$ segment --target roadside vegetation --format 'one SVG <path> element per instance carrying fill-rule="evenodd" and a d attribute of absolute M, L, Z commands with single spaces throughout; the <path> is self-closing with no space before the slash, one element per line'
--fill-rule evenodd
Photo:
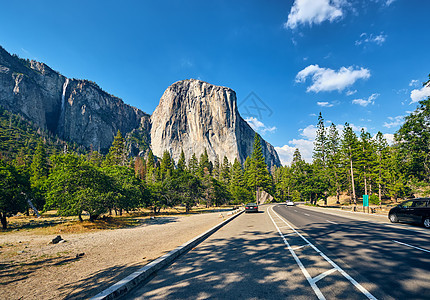
<path fill-rule="evenodd" d="M 339 205 L 341 196 L 348 195 L 350 204 L 357 204 L 358 199 L 363 195 L 369 195 L 370 204 L 380 205 L 385 201 L 389 202 L 416 196 L 430 196 L 430 98 L 420 101 L 416 110 L 406 117 L 404 123 L 394 136 L 394 143 L 390 146 L 380 131 L 374 136 L 362 129 L 358 136 L 349 123 L 345 123 L 342 127 L 331 124 L 327 129 L 321 112 L 318 118 L 317 131 L 314 147 L 312 163 L 306 163 L 301 157 L 300 151 L 296 149 L 291 165 L 278 168 L 273 171 L 275 194 L 278 199 L 291 199 L 295 201 L 307 201 L 314 205 L 322 199 L 327 205 L 327 197 L 334 197 Z M 430 84 L 430 80 L 423 84 Z"/>

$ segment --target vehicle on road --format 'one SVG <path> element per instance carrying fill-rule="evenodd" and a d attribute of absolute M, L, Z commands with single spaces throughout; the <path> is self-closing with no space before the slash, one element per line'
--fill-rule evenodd
<path fill-rule="evenodd" d="M 258 205 L 255 203 L 249 203 L 248 204 L 247 203 L 245 207 L 245 211 L 246 213 L 253 212 L 258 212 Z"/>
<path fill-rule="evenodd" d="M 393 223 L 401 222 L 416 223 L 422 224 L 425 228 L 430 228 L 430 198 L 418 198 L 414 199 L 405 201 L 394 207 L 390 210 L 388 216 L 390 221 Z"/>
<path fill-rule="evenodd" d="M 286 205 L 289 206 L 294 206 L 295 205 L 294 202 L 290 201 L 286 201 Z"/>

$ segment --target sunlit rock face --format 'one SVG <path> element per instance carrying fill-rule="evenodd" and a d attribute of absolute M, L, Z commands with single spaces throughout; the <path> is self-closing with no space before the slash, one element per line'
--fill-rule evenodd
<path fill-rule="evenodd" d="M 251 156 L 255 132 L 239 114 L 237 107 L 236 94 L 231 88 L 217 86 L 198 80 L 191 79 L 177 82 L 168 87 L 161 98 L 160 102 L 151 117 L 151 147 L 155 155 L 161 156 L 165 150 L 170 152 L 176 162 L 179 158 L 180 154 L 183 150 L 188 161 L 194 152 L 198 158 L 206 149 L 212 162 L 218 157 L 221 161 L 225 155 L 232 163 L 236 157 L 242 164 L 247 156 Z M 262 139 L 263 154 L 269 167 L 281 165 L 278 156 L 273 146 Z"/>

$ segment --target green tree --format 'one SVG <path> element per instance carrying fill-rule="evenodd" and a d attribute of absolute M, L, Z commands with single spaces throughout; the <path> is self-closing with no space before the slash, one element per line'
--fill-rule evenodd
<path fill-rule="evenodd" d="M 219 180 L 225 185 L 228 185 L 230 181 L 230 169 L 231 167 L 228 158 L 225 156 L 224 155 L 223 161 L 220 172 Z"/>
<path fill-rule="evenodd" d="M 199 163 L 195 154 L 194 152 L 192 155 L 192 156 L 189 161 L 188 167 L 189 171 L 193 174 L 197 174 L 197 173 L 199 170 Z"/>
<path fill-rule="evenodd" d="M 354 165 L 357 160 L 357 155 L 358 141 L 357 137 L 352 128 L 348 123 L 345 123 L 342 136 L 341 145 L 342 152 L 343 156 L 344 166 L 349 169 L 349 173 L 351 193 L 351 198 L 355 205 L 357 200 L 355 187 L 354 172 Z"/>
<path fill-rule="evenodd" d="M 329 179 L 327 176 L 327 140 L 327 136 L 323 118 L 321 112 L 320 113 L 318 119 L 317 129 L 316 136 L 314 143 L 313 153 L 314 177 L 314 187 L 318 189 L 313 191 L 317 194 L 316 198 L 323 197 L 325 204 L 327 204 L 327 199 L 329 187 Z"/>
<path fill-rule="evenodd" d="M 153 154 L 152 150 L 149 150 L 148 156 L 146 162 L 146 182 L 149 184 L 154 183 L 156 180 L 156 176 L 155 171 L 156 173 L 155 166 L 155 158 Z"/>
<path fill-rule="evenodd" d="M 24 212 L 27 206 L 26 203 L 26 195 L 30 190 L 30 186 L 29 177 L 23 168 L 15 167 L 6 163 L 3 159 L 0 158 L 0 219 L 3 229 L 7 229 L 7 217 L 8 217 L 19 212 Z"/>
<path fill-rule="evenodd" d="M 110 166 L 114 165 L 125 166 L 127 163 L 127 153 L 125 141 L 120 131 L 118 130 L 117 134 L 114 138 L 114 140 L 111 147 L 110 146 L 109 152 L 106 157 L 105 164 L 106 165 L 110 165 Z"/>
<path fill-rule="evenodd" d="M 34 153 L 32 162 L 30 166 L 30 171 L 31 175 L 30 180 L 32 191 L 32 202 L 36 207 L 38 209 L 42 209 L 44 205 L 45 201 L 44 192 L 45 194 L 45 187 L 44 189 L 45 182 L 48 176 L 48 160 L 44 144 L 42 141 L 39 141 L 35 153 Z"/>
<path fill-rule="evenodd" d="M 186 170 L 187 168 L 186 164 L 186 160 L 185 155 L 183 150 L 182 149 L 180 155 L 177 165 L 177 169 L 182 172 Z"/>
<path fill-rule="evenodd" d="M 116 184 L 110 177 L 106 175 L 84 159 L 74 154 L 65 154 L 54 157 L 54 167 L 47 180 L 48 186 L 46 200 L 45 209 L 57 208 L 59 215 L 78 215 L 81 221 L 83 211 L 87 211 L 90 216 L 90 221 L 94 221 L 102 214 L 106 212 L 108 208 L 112 206 L 113 199 L 113 195 L 110 189 Z"/>
<path fill-rule="evenodd" d="M 254 192 L 259 187 L 267 192 L 271 192 L 271 178 L 266 165 L 264 156 L 263 155 L 260 136 L 256 132 L 254 139 L 253 150 L 251 156 L 250 172 L 248 176 L 248 185 Z"/>
<path fill-rule="evenodd" d="M 163 155 L 160 164 L 160 170 L 161 180 L 171 177 L 172 174 L 174 169 L 174 162 L 170 154 L 167 150 L 163 152 Z"/>
<path fill-rule="evenodd" d="M 342 188 L 342 171 L 341 164 L 340 141 L 339 134 L 335 124 L 332 123 L 329 129 L 327 141 L 327 169 L 328 177 L 330 181 L 330 190 L 332 195 L 336 195 L 336 203 L 340 205 L 340 196 Z"/>
<path fill-rule="evenodd" d="M 212 169 L 212 165 L 210 161 L 209 162 L 208 154 L 206 148 L 205 148 L 204 152 L 201 154 L 199 162 L 199 173 L 201 178 L 203 178 L 205 175 L 206 169 L 211 175 Z"/>

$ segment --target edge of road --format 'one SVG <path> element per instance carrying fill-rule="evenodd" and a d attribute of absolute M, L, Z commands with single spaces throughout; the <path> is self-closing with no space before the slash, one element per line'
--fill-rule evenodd
<path fill-rule="evenodd" d="M 117 299 L 123 296 L 129 291 L 153 274 L 153 273 L 170 264 L 177 258 L 203 241 L 222 227 L 243 213 L 245 210 L 237 209 L 232 216 L 215 226 L 171 251 L 148 264 L 121 280 L 89 299 L 92 300 Z"/>

